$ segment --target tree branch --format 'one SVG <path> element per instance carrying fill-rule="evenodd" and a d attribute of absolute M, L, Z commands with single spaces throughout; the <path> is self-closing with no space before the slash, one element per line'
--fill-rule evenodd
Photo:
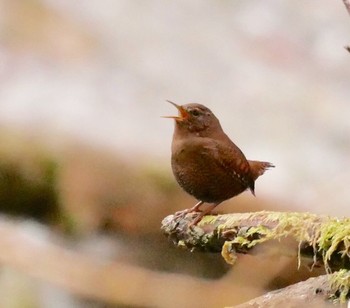
<path fill-rule="evenodd" d="M 165 234 L 178 246 L 193 250 L 197 250 L 209 252 L 221 252 L 226 261 L 232 264 L 236 261 L 236 253 L 249 253 L 252 247 L 270 240 L 281 240 L 287 237 L 294 238 L 299 247 L 298 254 L 312 258 L 314 263 L 323 262 L 327 271 L 343 268 L 350 268 L 350 219 L 341 220 L 334 218 L 306 213 L 286 213 L 261 211 L 254 213 L 242 213 L 211 216 L 205 216 L 198 225 L 190 228 L 189 225 L 197 214 L 189 214 L 184 217 L 176 217 L 172 215 L 165 218 L 162 223 L 162 228 Z"/>
<path fill-rule="evenodd" d="M 325 307 L 335 307 L 335 304 L 329 300 L 332 296 L 334 292 L 330 286 L 329 282 L 329 278 L 326 274 L 318 277 L 309 279 L 276 291 L 270 292 L 264 295 L 237 306 L 235 308 L 267 307 Z"/>

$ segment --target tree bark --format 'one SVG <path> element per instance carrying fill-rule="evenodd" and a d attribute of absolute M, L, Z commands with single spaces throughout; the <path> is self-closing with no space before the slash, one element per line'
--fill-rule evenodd
<path fill-rule="evenodd" d="M 178 217 L 171 215 L 165 218 L 162 223 L 162 230 L 177 246 L 192 250 L 196 250 L 217 253 L 221 252 L 227 262 L 233 264 L 237 253 L 251 253 L 253 247 L 273 239 L 277 246 L 286 238 L 291 238 L 295 240 L 296 254 L 313 259 L 313 264 L 319 266 L 320 262 L 324 264 L 327 271 L 350 268 L 350 246 L 348 238 L 350 238 L 350 219 L 340 219 L 306 213 L 288 213 L 263 211 L 254 213 L 240 213 L 212 216 L 205 216 L 198 225 L 190 227 L 191 222 L 197 214 L 193 213 Z"/>
<path fill-rule="evenodd" d="M 329 284 L 329 278 L 326 274 L 318 277 L 309 279 L 279 290 L 270 292 L 264 295 L 234 307 L 237 308 L 250 308 L 291 307 L 325 308 L 330 307 L 346 307 L 346 304 L 334 303 L 330 298 L 333 292 Z"/>

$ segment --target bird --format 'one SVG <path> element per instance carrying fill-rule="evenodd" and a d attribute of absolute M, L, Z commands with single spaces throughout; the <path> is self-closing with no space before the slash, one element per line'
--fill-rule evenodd
<path fill-rule="evenodd" d="M 178 183 L 184 191 L 196 198 L 199 201 L 192 207 L 175 213 L 175 217 L 184 216 L 189 213 L 197 212 L 199 213 L 191 223 L 191 226 L 197 225 L 205 215 L 209 214 L 220 204 L 224 201 L 236 196 L 249 189 L 255 197 L 255 182 L 259 176 L 263 175 L 266 170 L 275 166 L 269 162 L 252 160 L 248 160 L 238 146 L 233 143 L 223 130 L 218 119 L 211 110 L 202 104 L 194 103 L 180 105 L 168 100 L 166 101 L 177 108 L 178 115 L 174 116 L 164 116 L 162 117 L 176 120 L 171 147 L 171 165 L 174 176 Z M 200 209 L 203 203 L 209 203 L 209 206 L 203 210 Z"/>

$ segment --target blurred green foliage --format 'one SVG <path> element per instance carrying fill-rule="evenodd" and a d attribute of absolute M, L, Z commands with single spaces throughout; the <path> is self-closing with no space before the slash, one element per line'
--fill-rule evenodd
<path fill-rule="evenodd" d="M 60 216 L 60 208 L 58 194 L 56 186 L 56 180 L 57 166 L 55 162 L 48 160 L 42 162 L 31 172 L 22 168 L 20 165 L 12 162 L 0 162 L 0 212 L 11 215 L 28 217 L 33 218 L 42 222 L 52 223 L 57 221 Z"/>

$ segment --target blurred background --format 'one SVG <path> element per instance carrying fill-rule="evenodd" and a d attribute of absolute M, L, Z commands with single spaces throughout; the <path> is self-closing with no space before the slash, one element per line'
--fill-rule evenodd
<path fill-rule="evenodd" d="M 226 265 L 221 256 L 187 252 L 174 248 L 160 232 L 160 223 L 165 216 L 193 205 L 195 200 L 180 190 L 170 171 L 170 150 L 173 128 L 173 121 L 159 116 L 176 114 L 176 110 L 164 101 L 168 99 L 180 103 L 197 102 L 206 105 L 216 114 L 227 133 L 249 158 L 273 162 L 277 167 L 258 180 L 256 187 L 257 199 L 248 192 L 220 206 L 220 212 L 268 210 L 305 211 L 341 217 L 348 214 L 350 159 L 349 53 L 342 47 L 350 43 L 350 18 L 341 0 L 297 1 L 259 0 L 211 1 L 41 0 L 0 0 L 0 209 L 4 225 L 29 238 L 40 239 L 41 247 L 54 244 L 77 255 L 76 267 L 82 266 L 79 257 L 136 270 L 135 275 L 115 276 L 114 289 L 126 287 L 127 282 L 140 286 L 123 298 L 110 298 L 82 292 L 63 281 L 52 281 L 50 272 L 39 277 L 28 268 L 5 262 L 7 252 L 0 238 L 2 268 L 0 273 L 1 307 L 179 307 L 218 307 L 232 305 L 312 275 L 307 269 L 296 272 L 296 258 L 281 258 L 258 265 L 258 258 L 243 256 L 235 268 Z M 30 241 L 23 257 L 35 262 Z M 48 253 L 46 257 L 53 260 L 52 267 L 59 266 L 60 259 Z M 148 281 L 158 281 L 159 274 L 165 282 L 146 287 Z M 24 249 L 19 236 L 19 242 L 10 242 L 14 249 Z M 104 288 L 104 284 L 95 284 L 94 289 Z M 149 278 L 140 284 L 146 272 Z"/>

